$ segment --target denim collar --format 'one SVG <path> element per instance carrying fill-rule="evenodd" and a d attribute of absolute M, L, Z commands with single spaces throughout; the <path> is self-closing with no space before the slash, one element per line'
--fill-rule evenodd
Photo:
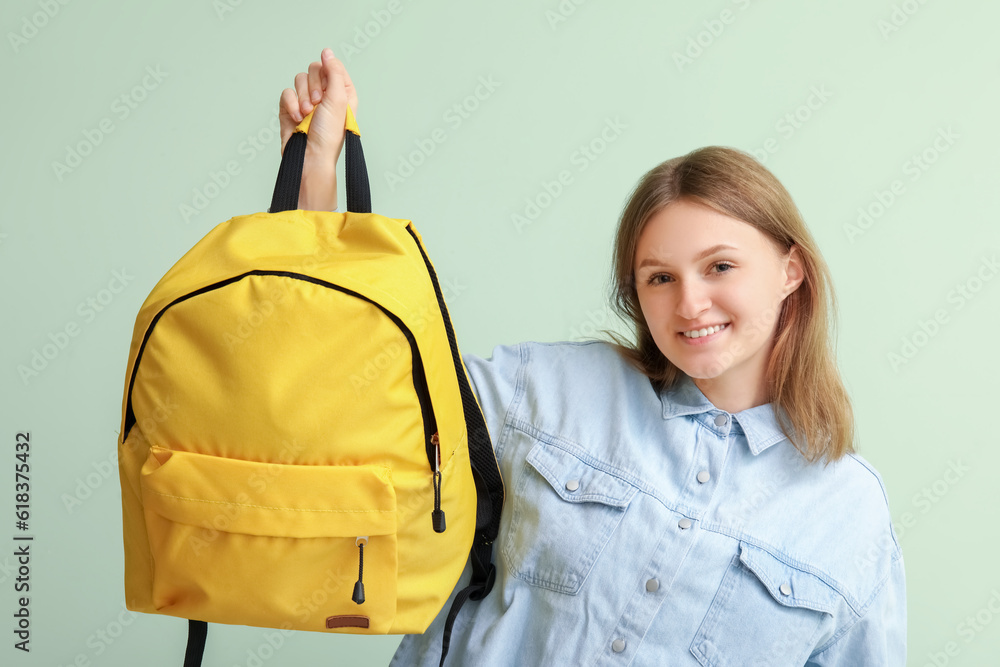
<path fill-rule="evenodd" d="M 732 414 L 732 432 L 744 434 L 751 452 L 756 455 L 786 438 L 775 416 L 774 404 L 768 403 L 746 409 L 736 413 L 729 413 L 714 406 L 688 375 L 682 373 L 680 378 L 674 386 L 661 392 L 660 397 L 663 407 L 663 418 L 668 419 L 688 415 L 693 415 L 706 426 L 717 431 L 721 430 L 714 422 L 714 417 L 719 414 Z M 782 414 L 787 418 L 787 412 L 782 409 Z"/>

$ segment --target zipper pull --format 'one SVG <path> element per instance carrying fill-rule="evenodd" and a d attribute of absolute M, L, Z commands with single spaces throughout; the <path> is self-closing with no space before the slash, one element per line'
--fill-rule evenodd
<path fill-rule="evenodd" d="M 431 436 L 431 441 L 435 448 L 434 494 L 434 509 L 432 512 L 432 524 L 435 532 L 440 533 L 445 531 L 446 527 L 445 514 L 441 509 L 440 505 L 441 499 L 441 479 L 440 464 L 441 460 L 440 451 L 439 433 L 437 431 Z"/>
<path fill-rule="evenodd" d="M 359 548 L 359 579 L 355 584 L 352 599 L 356 604 L 361 604 L 365 602 L 364 586 L 362 581 L 363 569 L 363 550 L 368 541 L 368 536 L 359 536 L 356 540 L 356 544 Z"/>

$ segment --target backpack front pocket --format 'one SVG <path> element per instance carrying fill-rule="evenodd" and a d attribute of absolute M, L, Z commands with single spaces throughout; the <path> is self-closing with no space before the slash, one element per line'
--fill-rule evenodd
<path fill-rule="evenodd" d="M 318 631 L 342 631 L 383 634 L 389 630 L 395 617 L 397 564 L 396 499 L 389 467 L 376 465 L 299 465 L 248 461 L 152 446 L 140 473 L 140 484 L 152 560 L 152 600 L 157 612 L 211 622 Z M 359 605 L 356 590 L 359 579 L 365 594 Z"/>

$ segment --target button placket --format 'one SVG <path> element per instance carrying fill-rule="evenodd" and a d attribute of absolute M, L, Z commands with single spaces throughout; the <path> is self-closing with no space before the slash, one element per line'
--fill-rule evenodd
<path fill-rule="evenodd" d="M 628 586 L 628 599 L 614 628 L 609 628 L 607 634 L 602 638 L 601 657 L 594 667 L 615 667 L 634 658 L 636 652 L 664 604 L 668 602 L 671 583 L 686 561 L 694 543 L 690 535 L 680 533 L 684 531 L 665 530 L 660 532 L 660 538 L 649 549 L 650 559 L 641 572 Z M 651 523 L 680 519 L 679 515 L 657 503 L 653 514 L 647 517 Z M 615 651 L 613 644 L 616 639 L 622 640 L 622 651 Z"/>

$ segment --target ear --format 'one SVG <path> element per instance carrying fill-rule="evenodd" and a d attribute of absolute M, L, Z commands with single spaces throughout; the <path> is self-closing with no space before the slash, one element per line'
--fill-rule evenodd
<path fill-rule="evenodd" d="M 805 276 L 804 265 L 801 250 L 797 244 L 793 244 L 790 249 L 784 260 L 784 271 L 785 281 L 783 286 L 785 297 L 794 292 L 804 280 Z"/>

